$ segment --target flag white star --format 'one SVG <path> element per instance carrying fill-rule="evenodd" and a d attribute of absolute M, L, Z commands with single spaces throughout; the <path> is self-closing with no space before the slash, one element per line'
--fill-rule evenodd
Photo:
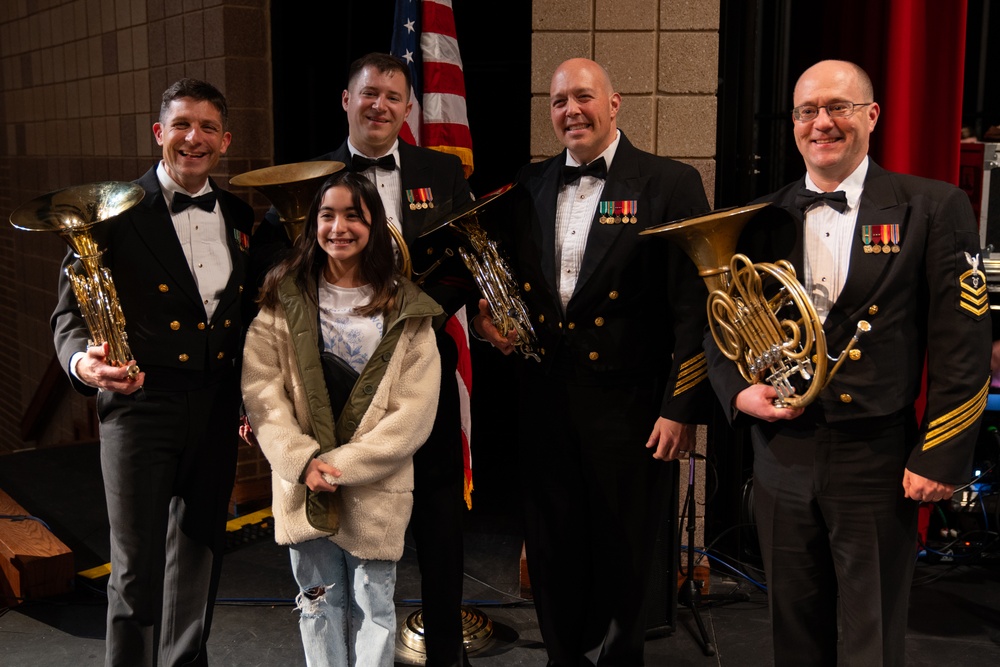
<path fill-rule="evenodd" d="M 408 50 L 402 56 L 404 60 L 408 63 L 412 64 L 413 62 L 413 52 L 412 52 Z"/>
<path fill-rule="evenodd" d="M 415 22 L 411 19 L 404 24 L 407 30 L 407 32 L 411 32 L 411 33 L 415 31 Z"/>

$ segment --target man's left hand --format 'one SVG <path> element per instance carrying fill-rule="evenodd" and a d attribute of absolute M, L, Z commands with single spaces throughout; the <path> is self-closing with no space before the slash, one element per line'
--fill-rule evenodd
<path fill-rule="evenodd" d="M 904 489 L 905 497 L 921 502 L 934 502 L 951 498 L 955 490 L 955 485 L 941 483 L 927 478 L 905 469 L 902 484 Z"/>
<path fill-rule="evenodd" d="M 681 423 L 661 417 L 655 422 L 651 435 L 646 444 L 646 448 L 650 449 L 655 448 L 653 457 L 664 461 L 671 461 L 679 458 L 694 451 L 696 440 L 696 426 Z"/>

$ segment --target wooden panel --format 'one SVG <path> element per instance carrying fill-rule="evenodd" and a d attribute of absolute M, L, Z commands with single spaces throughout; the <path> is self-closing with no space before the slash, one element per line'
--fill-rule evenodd
<path fill-rule="evenodd" d="M 26 599 L 42 598 L 68 592 L 72 588 L 74 576 L 74 560 L 72 552 L 39 521 L 30 519 L 18 520 L 4 517 L 0 522 L 0 596 L 6 606 L 13 606 Z M 7 517 L 23 517 L 29 514 L 8 495 L 0 489 L 0 515 Z"/>

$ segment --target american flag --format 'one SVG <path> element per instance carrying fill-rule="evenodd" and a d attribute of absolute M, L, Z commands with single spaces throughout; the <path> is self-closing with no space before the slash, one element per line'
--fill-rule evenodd
<path fill-rule="evenodd" d="M 461 160 L 466 178 L 473 172 L 472 145 L 466 106 L 464 78 L 451 0 L 397 0 L 391 53 L 405 60 L 409 66 L 413 88 L 411 92 L 412 109 L 400 132 L 401 138 L 409 143 L 456 155 Z M 471 448 L 471 406 L 472 371 L 466 311 L 464 307 L 446 322 L 445 330 L 454 339 L 458 349 L 458 361 L 455 374 L 460 397 L 464 468 L 464 495 L 467 506 L 471 509 L 472 477 Z"/>
<path fill-rule="evenodd" d="M 405 60 L 409 66 L 413 87 L 411 96 L 413 108 L 400 133 L 403 139 L 413 144 L 457 155 L 462 162 L 467 179 L 473 171 L 472 144 L 468 121 L 462 63 L 458 44 L 451 0 L 397 0 L 391 53 Z"/>

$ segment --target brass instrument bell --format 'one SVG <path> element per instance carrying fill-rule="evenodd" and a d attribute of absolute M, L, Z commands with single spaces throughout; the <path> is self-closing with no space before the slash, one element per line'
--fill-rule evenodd
<path fill-rule="evenodd" d="M 345 163 L 334 161 L 308 161 L 272 166 L 243 173 L 230 178 L 230 184 L 241 187 L 253 187 L 266 197 L 275 208 L 290 240 L 294 242 L 301 233 L 312 201 L 318 189 L 327 178 L 345 167 Z"/>
<path fill-rule="evenodd" d="M 748 222 L 770 204 L 765 203 L 724 209 L 643 230 L 640 235 L 661 235 L 676 243 L 695 263 L 710 292 L 707 304 L 709 329 L 721 352 L 736 364 L 744 378 L 751 384 L 768 381 L 778 393 L 776 405 L 800 409 L 814 401 L 839 369 L 862 334 L 870 330 L 868 321 L 859 321 L 854 336 L 837 358 L 829 357 L 823 325 L 805 289 L 797 279 L 794 267 L 786 260 L 769 263 L 753 263 L 744 255 L 735 252 L 740 233 Z M 774 295 L 765 295 L 763 283 L 772 278 L 780 287 Z M 790 305 L 797 316 L 778 313 Z M 799 394 L 799 389 L 804 383 L 807 387 Z"/>
<path fill-rule="evenodd" d="M 124 318 L 110 272 L 101 262 L 102 251 L 98 247 L 90 230 L 96 224 L 114 217 L 133 207 L 143 199 L 145 193 L 142 187 L 134 183 L 110 181 L 75 186 L 45 194 L 22 205 L 10 216 L 10 222 L 15 228 L 26 231 L 46 231 L 58 233 L 70 246 L 82 265 L 84 272 L 79 275 L 71 265 L 65 269 L 91 336 L 91 345 L 109 344 L 107 359 L 109 364 L 121 367 L 134 360 L 127 342 Z M 132 364 L 128 372 L 130 379 L 139 374 L 139 366 Z"/>
<path fill-rule="evenodd" d="M 290 240 L 294 242 L 303 231 L 312 201 L 320 187 L 328 177 L 344 169 L 346 165 L 338 161 L 307 161 L 273 166 L 242 173 L 229 179 L 231 185 L 255 188 L 269 200 L 276 210 Z M 408 278 L 412 275 L 412 265 L 409 253 L 401 232 L 390 222 L 389 229 L 399 251 L 399 271 Z"/>

